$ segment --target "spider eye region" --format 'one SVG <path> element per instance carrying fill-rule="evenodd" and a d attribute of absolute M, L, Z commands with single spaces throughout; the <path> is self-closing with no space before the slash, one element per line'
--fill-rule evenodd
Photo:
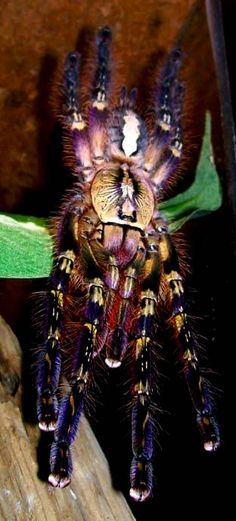
<path fill-rule="evenodd" d="M 116 169 L 103 169 L 98 172 L 95 177 L 92 184 L 91 191 L 92 200 L 94 208 L 100 220 L 105 224 L 112 224 L 127 225 L 143 231 L 149 223 L 152 217 L 154 208 L 154 196 L 151 188 L 146 180 L 142 180 L 127 169 L 118 168 Z"/>

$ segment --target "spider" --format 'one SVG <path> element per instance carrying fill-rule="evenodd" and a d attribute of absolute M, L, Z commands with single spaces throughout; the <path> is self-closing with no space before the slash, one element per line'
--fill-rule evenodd
<path fill-rule="evenodd" d="M 80 57 L 77 52 L 70 52 L 65 60 L 63 87 L 64 102 L 63 111 L 63 124 L 73 152 L 75 181 L 73 189 L 66 194 L 57 222 L 55 237 L 55 261 L 48 288 L 48 321 L 46 336 L 41 352 L 37 379 L 39 428 L 45 431 L 54 431 L 50 460 L 51 472 L 48 479 L 51 485 L 62 488 L 70 484 L 72 471 L 71 445 L 74 441 L 96 356 L 104 353 L 105 363 L 112 372 L 120 366 L 127 353 L 131 353 L 132 366 L 131 404 L 132 458 L 130 476 L 130 496 L 137 501 L 143 501 L 152 495 L 153 481 L 153 391 L 156 384 L 153 369 L 155 352 L 158 348 L 158 319 L 160 307 L 168 311 L 186 382 L 206 451 L 215 451 L 220 443 L 219 429 L 215 418 L 210 395 L 201 371 L 187 314 L 179 256 L 174 240 L 158 208 L 169 182 L 175 179 L 183 148 L 181 117 L 184 89 L 178 75 L 182 60 L 181 51 L 173 49 L 163 66 L 154 93 L 153 125 L 148 130 L 145 122 L 135 110 L 136 90 L 121 89 L 117 106 L 110 102 L 110 59 L 111 29 L 103 26 L 98 32 L 96 42 L 96 63 L 87 117 L 83 113 L 78 100 Z M 67 391 L 58 399 L 58 390 L 62 375 L 66 372 L 63 356 L 72 330 L 72 336 Z"/>

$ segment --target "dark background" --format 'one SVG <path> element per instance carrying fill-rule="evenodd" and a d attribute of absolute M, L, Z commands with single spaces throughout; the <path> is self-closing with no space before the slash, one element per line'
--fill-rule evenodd
<path fill-rule="evenodd" d="M 235 316 L 234 308 L 235 282 L 233 252 L 233 224 L 220 117 L 220 108 L 215 73 L 204 5 L 204 1 L 178 0 L 146 0 L 145 5 L 140 1 L 125 2 L 102 0 L 65 2 L 52 0 L 46 3 L 41 0 L 18 2 L 12 0 L 3 2 L 1 17 L 0 109 L 1 113 L 0 162 L 0 206 L 2 211 L 38 215 L 53 214 L 65 187 L 71 183 L 70 173 L 63 165 L 61 153 L 61 139 L 50 100 L 54 97 L 64 57 L 68 50 L 78 48 L 86 60 L 91 54 L 91 47 L 97 27 L 107 23 L 113 27 L 114 37 L 113 49 L 115 74 L 119 77 L 119 83 L 138 87 L 140 99 L 148 101 L 148 86 L 154 79 L 164 57 L 173 45 L 180 45 L 185 53 L 183 76 L 186 83 L 186 98 L 184 120 L 186 146 L 180 188 L 189 185 L 197 162 L 204 126 L 205 110 L 210 110 L 213 123 L 213 140 L 215 159 L 223 188 L 224 201 L 221 209 L 213 214 L 189 223 L 185 228 L 191 260 L 191 273 L 188 277 L 189 312 L 197 317 L 196 328 L 208 353 L 208 362 L 215 370 L 212 380 L 217 389 L 216 396 L 223 441 L 222 447 L 215 456 L 203 452 L 186 389 L 175 365 L 167 370 L 169 378 L 169 388 L 164 390 L 163 405 L 171 414 L 163 414 L 162 450 L 157 451 L 155 466 L 156 477 L 155 498 L 146 504 L 131 504 L 136 519 L 164 519 L 173 514 L 187 520 L 191 516 L 211 519 L 222 509 L 226 515 L 231 501 L 229 473 L 233 443 L 230 443 L 232 420 L 230 404 L 232 353 L 235 342 L 234 326 Z M 120 380 L 123 375 L 118 372 L 110 377 L 110 387 L 103 388 L 105 407 L 98 407 L 96 420 L 92 422 L 110 463 L 115 486 L 121 487 L 127 494 L 130 454 L 128 424 L 120 410 Z M 44 287 L 44 281 L 1 281 L 0 310 L 20 339 L 27 358 L 29 346 L 29 294 Z M 223 1 L 223 19 L 235 115 L 234 33 L 235 1 Z M 26 380 L 28 367 L 23 375 Z"/>

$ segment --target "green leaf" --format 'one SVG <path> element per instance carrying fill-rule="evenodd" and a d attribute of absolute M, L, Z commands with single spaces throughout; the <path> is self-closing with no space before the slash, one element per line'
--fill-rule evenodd
<path fill-rule="evenodd" d="M 159 208 L 164 217 L 170 224 L 170 230 L 175 231 L 181 227 L 189 219 L 201 216 L 218 209 L 222 203 L 222 192 L 219 178 L 214 165 L 212 153 L 211 140 L 211 118 L 210 113 L 206 113 L 205 132 L 199 162 L 196 171 L 195 179 L 193 183 L 187 190 L 168 200 L 160 204 Z"/>
<path fill-rule="evenodd" d="M 52 241 L 50 236 L 46 227 L 47 221 L 40 218 L 7 214 L 2 214 L 0 217 L 0 239 L 1 243 L 0 254 L 0 277 L 5 278 L 32 278 L 47 277 L 50 272 L 52 264 Z"/>

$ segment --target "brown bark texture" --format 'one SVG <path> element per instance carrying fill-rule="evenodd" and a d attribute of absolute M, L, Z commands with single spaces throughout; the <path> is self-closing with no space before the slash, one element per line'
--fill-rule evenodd
<path fill-rule="evenodd" d="M 22 417 L 21 404 L 21 383 L 14 397 L 10 394 L 16 390 L 16 386 L 20 381 L 20 346 L 15 336 L 5 321 L 1 317 L 0 322 L 0 357 L 2 361 L 0 377 L 0 521 L 55 521 L 59 519 L 66 521 L 132 521 L 134 518 L 122 494 L 113 488 L 107 461 L 86 419 L 82 419 L 79 431 L 79 443 L 75 443 L 73 448 L 74 464 L 73 483 L 66 489 L 62 490 L 53 488 L 38 478 L 37 448 L 39 443 L 39 431 L 37 426 L 24 424 Z"/>

